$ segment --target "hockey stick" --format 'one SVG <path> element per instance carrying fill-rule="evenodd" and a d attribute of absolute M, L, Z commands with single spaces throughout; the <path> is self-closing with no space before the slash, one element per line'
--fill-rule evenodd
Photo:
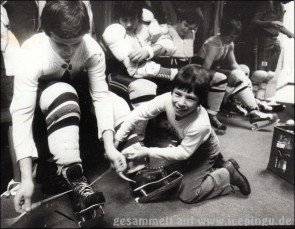
<path fill-rule="evenodd" d="M 24 211 L 19 216 L 11 218 L 5 218 L 1 220 L 1 227 L 6 228 L 6 227 L 10 227 L 19 221 L 19 220 L 28 212 Z M 72 192 L 72 190 L 69 190 L 64 192 L 48 198 L 37 202 L 32 204 L 31 211 L 35 210 L 43 204 L 53 200 L 66 194 Z M 110 168 L 107 170 L 101 175 L 93 181 L 90 185 L 90 186 L 93 185 L 93 184 L 104 176 L 111 171 L 111 168 Z"/>

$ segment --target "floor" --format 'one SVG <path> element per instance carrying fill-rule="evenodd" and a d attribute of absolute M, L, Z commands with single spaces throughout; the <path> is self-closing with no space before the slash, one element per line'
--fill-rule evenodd
<path fill-rule="evenodd" d="M 227 159 L 234 157 L 240 165 L 242 173 L 246 175 L 251 185 L 252 193 L 247 197 L 243 196 L 237 191 L 225 196 L 195 204 L 185 204 L 176 198 L 171 199 L 161 202 L 138 204 L 130 194 L 130 188 L 128 183 L 120 178 L 114 171 L 110 170 L 108 162 L 101 157 L 85 162 L 85 171 L 91 182 L 95 181 L 92 187 L 103 192 L 107 201 L 104 207 L 105 215 L 102 222 L 96 226 L 101 228 L 124 227 L 174 227 L 197 226 L 241 226 L 282 225 L 287 226 L 294 225 L 294 185 L 267 169 L 270 157 L 272 142 L 274 134 L 274 126 L 269 126 L 259 131 L 251 131 L 251 126 L 248 121 L 239 116 L 228 117 L 221 114 L 220 117 L 228 126 L 227 134 L 219 136 L 223 156 Z M 13 210 L 13 198 L 1 197 L 1 227 L 26 228 L 78 228 L 77 222 L 71 208 L 71 203 L 66 195 L 43 204 L 41 207 L 20 219 L 17 223 L 13 224 L 6 219 L 18 216 Z M 278 113 L 281 123 L 285 123 L 289 119 L 294 119 L 294 100 L 290 102 L 291 93 L 294 93 L 294 87 L 289 85 L 276 93 L 276 99 L 287 106 L 284 112 Z M 51 197 L 41 193 L 39 185 L 37 183 L 33 202 Z M 1 186 L 4 179 L 1 174 Z M 0 169 L 3 173 L 3 163 Z M 294 148 L 293 150 L 293 162 L 294 160 Z"/>

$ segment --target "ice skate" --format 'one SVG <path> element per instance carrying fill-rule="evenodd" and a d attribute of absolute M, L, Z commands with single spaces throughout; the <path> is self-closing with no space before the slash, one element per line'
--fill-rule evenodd
<path fill-rule="evenodd" d="M 233 104 L 230 111 L 230 114 L 235 115 L 243 115 L 241 116 L 246 117 L 248 114 L 247 110 L 240 104 Z"/>
<path fill-rule="evenodd" d="M 43 161 L 39 161 L 37 166 L 37 170 L 35 180 L 36 178 L 36 182 L 41 184 L 41 191 L 43 194 L 52 195 L 56 195 L 60 193 L 62 193 L 71 189 L 71 187 L 62 175 L 63 174 L 59 175 L 57 173 L 57 167 L 55 163 L 53 162 Z"/>
<path fill-rule="evenodd" d="M 266 114 L 257 110 L 254 110 L 249 113 L 249 119 L 250 123 L 254 126 L 251 129 L 252 131 L 257 130 L 263 129 L 262 128 L 279 122 L 278 116 L 275 114 Z"/>
<path fill-rule="evenodd" d="M 151 202 L 155 200 L 159 200 L 165 198 L 165 194 L 173 188 L 177 187 L 180 183 L 182 179 L 183 175 L 177 171 L 172 172 L 168 174 L 163 167 L 153 168 L 147 167 L 133 174 L 129 174 L 129 177 L 137 183 L 130 183 L 132 190 L 132 195 L 136 197 L 136 201 L 140 203 L 144 203 Z"/>
<path fill-rule="evenodd" d="M 212 126 L 216 133 L 216 134 L 221 135 L 225 134 L 226 129 L 227 129 L 226 125 L 225 125 L 218 120 L 216 115 L 213 115 L 209 114 L 210 122 Z"/>
<path fill-rule="evenodd" d="M 259 107 L 260 111 L 265 112 L 278 112 L 283 111 L 286 107 L 285 105 L 276 103 L 277 102 L 271 102 L 263 101 L 256 99 L 258 100 L 256 100 Z"/>
<path fill-rule="evenodd" d="M 62 169 L 62 174 L 72 188 L 74 192 L 71 192 L 72 206 L 76 216 L 79 222 L 78 223 L 79 227 L 90 227 L 94 226 L 98 224 L 102 221 L 104 214 L 103 206 L 105 202 L 105 199 L 102 193 L 97 191 L 93 190 L 86 178 L 83 175 L 82 168 L 79 164 L 75 164 L 68 167 Z"/>

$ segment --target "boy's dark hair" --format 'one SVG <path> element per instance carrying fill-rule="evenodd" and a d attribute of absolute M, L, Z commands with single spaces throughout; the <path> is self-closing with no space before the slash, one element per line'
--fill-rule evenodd
<path fill-rule="evenodd" d="M 177 11 L 177 17 L 179 22 L 185 21 L 189 24 L 194 24 L 199 25 L 202 20 L 202 15 L 200 14 L 200 10 L 197 10 L 197 9 L 193 7 L 194 8 L 179 8 Z"/>
<path fill-rule="evenodd" d="M 74 38 L 78 37 L 81 35 L 88 33 L 90 29 L 89 18 L 86 6 L 82 1 L 47 1 L 42 13 L 41 18 L 41 23 L 42 27 L 47 35 L 50 36 L 52 32 L 59 37 L 63 39 Z"/>
<path fill-rule="evenodd" d="M 221 26 L 220 33 L 225 36 L 228 35 L 232 34 L 230 33 L 239 34 L 241 32 L 242 28 L 242 24 L 239 20 L 233 19 L 229 20 L 223 20 Z"/>
<path fill-rule="evenodd" d="M 171 92 L 176 88 L 187 91 L 188 93 L 193 92 L 199 99 L 199 104 L 203 105 L 206 109 L 208 107 L 207 104 L 207 97 L 209 88 L 210 80 L 210 74 L 208 70 L 197 64 L 188 64 L 180 69 L 172 83 Z"/>
<path fill-rule="evenodd" d="M 142 15 L 143 4 L 142 1 L 114 1 L 113 9 L 114 15 L 115 20 L 118 20 L 123 17 L 133 17 L 140 18 Z"/>

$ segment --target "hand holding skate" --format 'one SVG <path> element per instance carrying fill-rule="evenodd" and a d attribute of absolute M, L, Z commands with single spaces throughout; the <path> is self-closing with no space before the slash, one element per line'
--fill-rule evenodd
<path fill-rule="evenodd" d="M 106 158 L 108 158 L 110 161 L 111 167 L 118 173 L 125 170 L 127 167 L 126 159 L 119 151 L 115 150 L 115 151 L 110 152 L 112 153 L 105 154 Z"/>
<path fill-rule="evenodd" d="M 122 151 L 122 155 L 126 156 L 127 159 L 144 158 L 143 157 L 149 156 L 149 151 L 147 147 L 142 147 L 140 143 L 136 143 L 128 147 Z"/>

